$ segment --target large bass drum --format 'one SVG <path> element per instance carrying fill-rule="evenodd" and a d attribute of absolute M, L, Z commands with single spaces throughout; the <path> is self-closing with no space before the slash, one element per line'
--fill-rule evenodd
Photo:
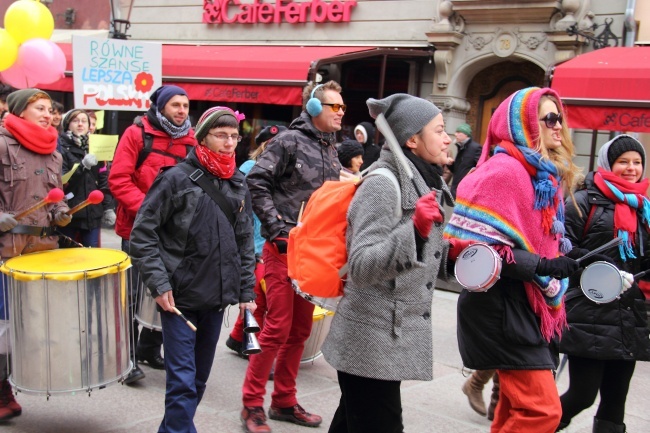
<path fill-rule="evenodd" d="M 12 358 L 10 382 L 18 391 L 49 395 L 59 393 L 87 392 L 121 380 L 131 372 L 129 326 L 127 307 L 127 274 L 131 265 L 128 255 L 122 251 L 98 248 L 76 248 L 38 252 L 8 259 L 0 268 L 7 277 Z"/>

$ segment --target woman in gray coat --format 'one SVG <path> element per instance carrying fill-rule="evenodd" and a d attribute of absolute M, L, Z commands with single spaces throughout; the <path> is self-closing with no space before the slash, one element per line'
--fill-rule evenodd
<path fill-rule="evenodd" d="M 404 94 L 396 94 L 381 100 L 369 99 L 367 103 L 373 119 L 383 112 L 400 146 L 385 147 L 373 169 L 384 168 L 393 173 L 398 183 L 387 176 L 373 176 L 364 181 L 357 191 L 348 211 L 347 246 L 349 262 L 349 271 L 344 295 L 337 308 L 330 331 L 322 349 L 326 359 L 337 370 L 342 396 L 328 432 L 402 432 L 400 386 L 401 380 L 431 380 L 433 363 L 431 309 L 433 291 L 439 271 L 445 271 L 448 243 L 442 239 L 444 211 L 440 204 L 443 194 L 450 194 L 441 177 L 441 165 L 447 162 L 447 149 L 451 141 L 445 130 L 442 112 L 430 101 Z M 413 178 L 409 178 L 406 167 L 410 168 Z M 401 209 L 401 217 L 396 216 L 396 209 Z"/>

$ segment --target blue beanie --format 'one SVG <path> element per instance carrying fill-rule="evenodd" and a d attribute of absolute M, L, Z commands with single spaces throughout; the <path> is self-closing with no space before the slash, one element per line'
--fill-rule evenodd
<path fill-rule="evenodd" d="M 172 98 L 177 95 L 181 95 L 185 96 L 189 98 L 185 90 L 179 86 L 171 85 L 164 85 L 160 87 L 151 95 L 150 100 L 155 104 L 159 111 L 161 111 L 169 101 Z"/>

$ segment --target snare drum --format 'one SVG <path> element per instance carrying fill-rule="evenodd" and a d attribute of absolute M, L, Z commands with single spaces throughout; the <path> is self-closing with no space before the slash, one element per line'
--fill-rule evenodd
<path fill-rule="evenodd" d="M 592 301 L 598 303 L 609 303 L 616 299 L 621 293 L 623 289 L 623 280 L 618 268 L 610 263 L 603 261 L 597 261 L 586 267 L 581 276 L 580 281 L 581 289 L 586 297 Z"/>
<path fill-rule="evenodd" d="M 292 285 L 295 292 L 309 302 L 321 308 L 332 312 L 336 311 L 337 306 L 342 296 L 328 298 L 324 297 L 319 297 L 311 295 L 302 291 L 299 286 L 297 280 L 292 280 Z"/>
<path fill-rule="evenodd" d="M 482 292 L 486 291 L 494 285 L 499 279 L 502 266 L 502 260 L 498 253 L 492 248 L 486 244 L 482 243 L 477 243 L 469 246 L 461 251 L 455 263 L 455 272 L 456 278 L 460 284 L 468 290 L 474 292 Z"/>
<path fill-rule="evenodd" d="M 161 316 L 157 308 L 157 304 L 150 291 L 141 282 L 138 286 L 138 299 L 137 312 L 135 315 L 136 320 L 143 326 L 149 329 L 160 332 L 162 331 Z"/>
<path fill-rule="evenodd" d="M 0 268 L 8 277 L 10 323 L 11 327 L 12 367 L 10 381 L 19 391 L 40 394 L 71 393 L 90 390 L 124 379 L 132 369 L 130 358 L 129 322 L 127 308 L 127 276 L 131 263 L 127 254 L 118 250 L 98 248 L 74 248 L 37 252 L 8 259 Z"/>
<path fill-rule="evenodd" d="M 334 313 L 325 309 L 316 306 L 313 313 L 313 319 L 312 330 L 309 338 L 305 342 L 304 350 L 300 362 L 305 363 L 313 362 L 322 355 L 321 347 L 329 331 Z"/>

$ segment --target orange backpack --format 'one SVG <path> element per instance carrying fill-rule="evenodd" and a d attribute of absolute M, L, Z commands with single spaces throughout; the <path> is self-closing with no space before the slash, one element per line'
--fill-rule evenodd
<path fill-rule="evenodd" d="M 390 179 L 394 185 L 398 196 L 398 205 L 395 211 L 396 217 L 401 218 L 401 193 L 397 179 L 391 171 L 385 168 L 377 168 L 356 182 L 327 181 L 313 193 L 306 206 L 299 224 L 290 231 L 287 254 L 288 266 L 288 274 L 300 291 L 313 296 L 329 298 L 343 295 L 344 278 L 347 273 L 347 254 L 346 245 L 347 211 L 358 186 L 367 178 L 373 175 L 382 175 Z"/>

